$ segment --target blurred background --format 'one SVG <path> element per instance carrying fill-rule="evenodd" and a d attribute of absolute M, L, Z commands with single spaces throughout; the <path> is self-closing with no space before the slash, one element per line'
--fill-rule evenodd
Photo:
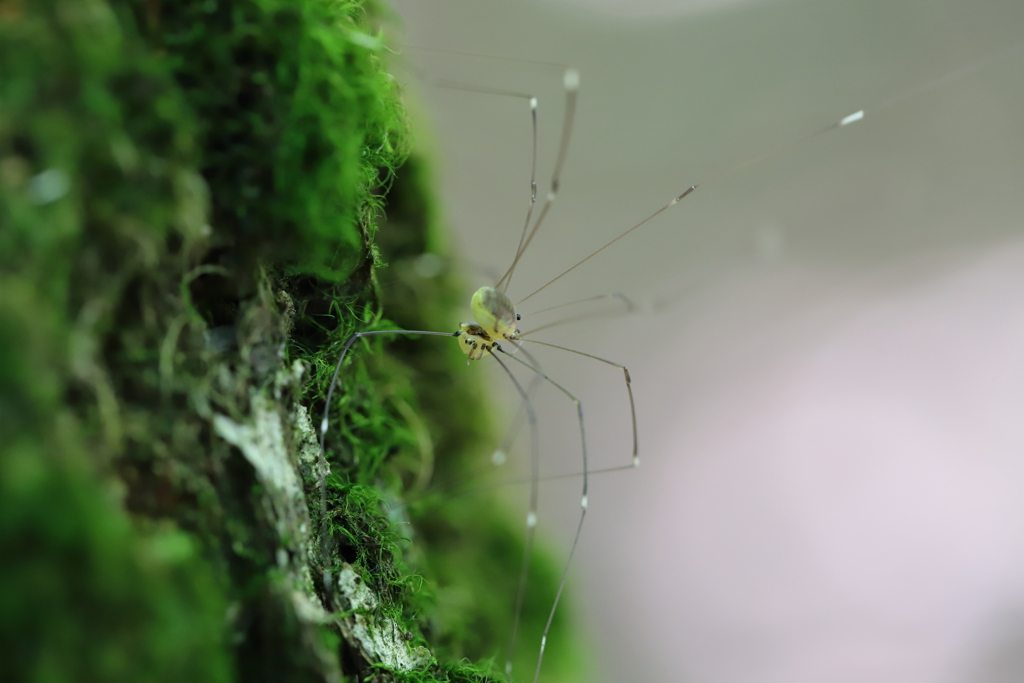
<path fill-rule="evenodd" d="M 534 310 L 607 292 L 626 293 L 638 310 L 553 328 L 536 337 L 621 362 L 632 372 L 640 428 L 641 469 L 593 477 L 584 539 L 572 571 L 572 606 L 593 641 L 593 680 L 779 683 L 870 681 L 999 683 L 1024 680 L 1024 90 L 1024 49 L 979 64 L 1024 37 L 1024 4 L 1017 2 L 887 1 L 535 0 L 512 3 L 487 0 L 405 1 L 396 3 L 408 46 L 401 51 L 409 89 L 419 101 L 421 145 L 437 154 L 444 209 L 472 287 L 493 283 L 512 259 L 527 206 L 531 129 L 526 101 L 432 87 L 429 80 L 444 79 L 535 94 L 540 99 L 540 196 L 544 196 L 558 142 L 564 100 L 561 69 L 532 62 L 565 63 L 582 69 L 583 83 L 560 197 L 508 291 L 516 302 L 690 186 L 864 107 L 867 118 L 703 186 L 692 196 L 519 307 L 529 331 Z M 629 463 L 629 406 L 620 371 L 585 358 L 541 348 L 543 367 L 584 401 L 593 468 Z M 545 474 L 578 470 L 579 442 L 572 405 L 555 391 L 537 393 Z M 544 483 L 540 516 L 543 534 L 567 545 L 579 515 L 579 480 Z M 514 414 L 516 395 L 494 364 L 478 363 L 466 371 L 483 373 Z M 871 107 L 959 69 L 958 76 L 875 113 Z M 510 61 L 415 50 L 413 45 L 515 59 Z M 508 498 L 522 506 L 525 490 L 513 490 Z M 615 311 L 608 301 L 584 311 Z"/>

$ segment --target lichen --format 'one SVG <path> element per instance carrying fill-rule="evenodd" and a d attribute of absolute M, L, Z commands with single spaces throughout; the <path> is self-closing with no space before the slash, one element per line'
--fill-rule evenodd
<path fill-rule="evenodd" d="M 359 574 L 350 566 L 344 565 L 337 575 L 338 590 L 347 603 L 351 616 L 340 621 L 343 634 L 358 644 L 367 660 L 378 662 L 385 667 L 401 672 L 408 672 L 422 668 L 430 662 L 431 656 L 425 648 L 412 646 L 408 642 L 413 635 L 395 620 L 375 617 L 380 605 L 376 595 L 363 583 Z"/>

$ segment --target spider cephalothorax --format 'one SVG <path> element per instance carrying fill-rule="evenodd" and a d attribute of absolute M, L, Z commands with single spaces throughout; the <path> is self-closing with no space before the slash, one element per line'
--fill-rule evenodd
<path fill-rule="evenodd" d="M 472 296 L 471 309 L 477 322 L 460 322 L 460 347 L 470 360 L 478 360 L 491 351 L 503 340 L 515 342 L 521 338 L 516 324 L 519 318 L 511 301 L 505 294 L 492 287 L 482 287 Z"/>

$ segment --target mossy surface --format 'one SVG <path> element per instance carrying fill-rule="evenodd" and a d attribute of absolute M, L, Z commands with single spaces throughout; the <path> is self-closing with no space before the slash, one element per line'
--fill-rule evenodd
<path fill-rule="evenodd" d="M 409 480 L 409 512 L 425 551 L 419 560 L 435 591 L 429 601 L 433 643 L 450 657 L 489 661 L 492 675 L 503 671 L 512 631 L 512 596 L 516 596 L 523 549 L 523 520 L 511 517 L 495 495 L 500 480 L 488 475 L 490 456 L 498 445 L 485 391 L 455 343 L 448 339 L 402 337 L 388 344 L 388 355 L 414 371 L 419 417 L 429 427 L 432 440 L 431 485 Z M 384 309 L 400 327 L 408 329 L 456 329 L 457 319 L 452 315 L 467 308 L 468 293 L 448 264 L 454 258 L 438 225 L 438 210 L 426 189 L 430 185 L 429 165 L 415 156 L 404 166 L 388 196 L 387 218 L 377 238 L 389 266 L 380 272 Z M 515 680 L 531 679 L 542 633 L 562 568 L 540 546 L 533 559 L 513 667 Z M 568 600 L 564 597 L 551 629 L 542 680 L 580 680 L 582 646 L 570 626 Z M 422 477 L 422 467 L 409 468 Z"/>
<path fill-rule="evenodd" d="M 188 2 L 157 0 L 0 0 L 0 549 L 0 637 L 5 649 L 4 680 L 65 681 L 490 680 L 489 666 L 459 661 L 499 658 L 510 623 L 509 595 L 518 569 L 520 540 L 505 516 L 485 499 L 452 498 L 431 482 L 455 480 L 471 468 L 465 458 L 488 450 L 491 437 L 481 391 L 459 367 L 464 358 L 446 339 L 359 344 L 331 412 L 327 508 L 321 510 L 315 433 L 339 343 L 355 330 L 394 326 L 441 330 L 452 323 L 460 286 L 444 268 L 430 277 L 409 274 L 424 253 L 448 260 L 417 164 L 403 166 L 409 144 L 399 90 L 385 70 L 374 10 L 343 0 L 251 0 Z M 380 234 L 387 267 L 378 288 L 377 218 L 389 186 L 390 218 Z M 326 517 L 331 528 L 330 555 L 322 554 L 315 531 Z M 550 597 L 531 589 L 532 617 L 543 617 Z M 530 626 L 520 640 L 526 662 L 538 637 Z"/>

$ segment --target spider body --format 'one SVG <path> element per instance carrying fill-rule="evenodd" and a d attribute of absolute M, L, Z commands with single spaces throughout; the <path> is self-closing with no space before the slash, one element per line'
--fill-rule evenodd
<path fill-rule="evenodd" d="M 460 347 L 470 360 L 479 360 L 487 353 L 492 353 L 502 339 L 515 343 L 520 340 L 520 333 L 517 326 L 520 317 L 516 312 L 511 300 L 502 292 L 495 288 L 485 286 L 477 290 L 472 297 L 471 308 L 476 322 L 462 322 L 457 336 L 461 339 Z"/>

